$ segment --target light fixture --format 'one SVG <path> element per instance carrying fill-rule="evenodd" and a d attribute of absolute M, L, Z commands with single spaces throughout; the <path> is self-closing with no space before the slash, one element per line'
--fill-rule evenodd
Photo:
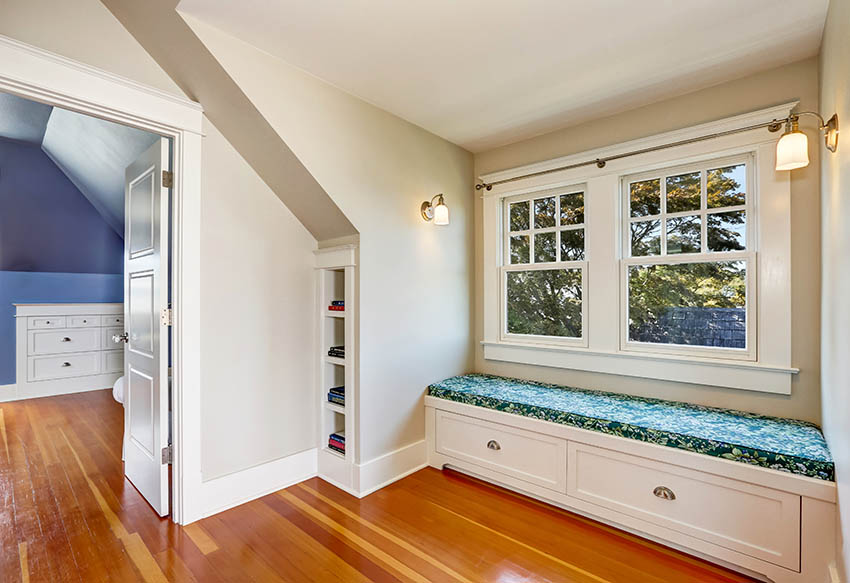
<path fill-rule="evenodd" d="M 781 128 L 784 120 L 785 125 L 785 130 L 776 147 L 776 171 L 786 171 L 804 167 L 809 165 L 807 136 L 799 130 L 799 115 L 813 115 L 819 119 L 819 130 L 824 132 L 825 146 L 830 152 L 835 152 L 837 148 L 839 131 L 837 114 L 833 115 L 828 121 L 824 121 L 820 114 L 813 112 L 800 112 L 782 120 L 777 120 L 767 128 L 774 133 Z"/>
<path fill-rule="evenodd" d="M 439 225 L 443 226 L 449 224 L 449 210 L 445 203 L 443 194 L 441 193 L 432 197 L 431 201 L 424 201 L 421 206 L 421 214 L 424 220 L 429 221 L 433 220 L 435 225 Z"/>
<path fill-rule="evenodd" d="M 804 167 L 809 165 L 807 136 L 799 130 L 797 117 L 792 120 L 786 121 L 786 127 L 785 131 L 776 145 L 776 162 L 775 169 L 778 171 L 786 171 Z"/>

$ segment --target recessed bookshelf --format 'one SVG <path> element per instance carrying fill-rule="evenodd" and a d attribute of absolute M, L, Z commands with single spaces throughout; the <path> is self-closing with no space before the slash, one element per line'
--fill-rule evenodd
<path fill-rule="evenodd" d="M 356 248 L 348 246 L 329 249 L 321 249 L 316 252 L 317 273 L 318 389 L 320 419 L 318 425 L 319 475 L 343 487 L 352 488 L 352 471 L 356 458 L 354 403 L 356 398 L 355 353 L 355 327 L 356 322 L 355 273 Z"/>

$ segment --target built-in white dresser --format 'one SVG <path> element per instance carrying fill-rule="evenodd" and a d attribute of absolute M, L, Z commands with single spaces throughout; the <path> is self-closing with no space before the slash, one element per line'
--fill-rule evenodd
<path fill-rule="evenodd" d="M 16 304 L 16 382 L 14 400 L 110 388 L 123 373 L 124 365 L 123 344 L 113 342 L 113 336 L 124 333 L 124 303 L 67 303 L 63 304 Z"/>

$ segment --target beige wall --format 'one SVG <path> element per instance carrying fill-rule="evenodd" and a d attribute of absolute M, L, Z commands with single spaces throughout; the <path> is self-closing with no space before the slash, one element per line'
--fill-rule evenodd
<path fill-rule="evenodd" d="M 1 0 L 0 5 L 0 34 L 169 92 L 183 96 L 183 92 L 177 86 L 99 0 Z"/>
<path fill-rule="evenodd" d="M 819 371 L 819 273 L 818 150 L 812 147 L 810 167 L 792 172 L 792 362 L 802 371 L 793 379 L 791 397 L 654 380 L 557 369 L 484 360 L 482 348 L 476 344 L 475 367 L 477 371 L 571 385 L 734 408 L 820 422 Z M 802 110 L 818 109 L 818 66 L 816 58 L 804 61 L 591 122 L 558 131 L 475 155 L 475 175 L 554 158 L 710 121 L 798 99 Z M 476 240 L 475 333 L 479 341 L 483 336 L 481 215 L 482 203 L 476 198 L 475 220 Z M 808 120 L 804 126 L 812 141 L 816 140 Z"/>
<path fill-rule="evenodd" d="M 201 296 L 202 472 L 205 480 L 315 447 L 314 355 L 313 340 L 315 306 L 313 276 L 315 240 L 210 122 L 205 120 L 204 130 L 201 217 Z"/>
<path fill-rule="evenodd" d="M 837 153 L 833 154 L 821 147 L 822 229 L 822 375 L 823 426 L 836 466 L 840 514 L 839 533 L 839 557 L 843 560 L 844 582 L 850 565 L 850 357 L 850 268 L 850 142 L 850 132 L 843 131 Z M 836 112 L 843 127 L 850 127 L 850 4 L 850 0 L 831 0 L 820 56 L 820 113 L 827 117 Z"/>
<path fill-rule="evenodd" d="M 186 21 L 351 221 L 360 233 L 359 425 L 359 460 L 363 463 L 424 438 L 423 391 L 428 384 L 471 368 L 472 211 L 472 156 L 465 150 L 329 85 L 272 56 L 187 16 Z M 451 226 L 437 227 L 420 219 L 420 203 L 443 191 L 451 213 Z"/>
<path fill-rule="evenodd" d="M 313 324 L 313 238 L 214 127 L 206 120 L 202 167 L 202 210 L 201 271 L 203 290 L 200 298 L 203 340 L 201 345 L 202 383 L 201 390 L 202 472 L 204 479 L 222 476 L 315 446 L 312 344 Z M 3 0 L 0 4 L 0 33 L 155 87 L 182 94 L 169 77 L 98 0 Z"/>

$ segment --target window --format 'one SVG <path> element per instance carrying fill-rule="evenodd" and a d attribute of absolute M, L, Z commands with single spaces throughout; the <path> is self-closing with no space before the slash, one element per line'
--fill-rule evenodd
<path fill-rule="evenodd" d="M 746 156 L 630 176 L 623 179 L 625 217 L 623 245 L 625 298 L 624 349 L 687 353 L 708 356 L 751 358 L 754 353 L 754 326 L 747 319 L 754 299 L 750 293 L 754 276 L 753 243 L 748 234 L 752 229 L 753 218 L 749 212 L 752 159 Z"/>
<path fill-rule="evenodd" d="M 506 199 L 504 203 L 504 244 L 502 267 L 503 337 L 535 337 L 540 341 L 572 343 L 582 343 L 585 337 L 586 258 L 585 245 L 585 193 L 583 188 L 572 188 Z"/>

